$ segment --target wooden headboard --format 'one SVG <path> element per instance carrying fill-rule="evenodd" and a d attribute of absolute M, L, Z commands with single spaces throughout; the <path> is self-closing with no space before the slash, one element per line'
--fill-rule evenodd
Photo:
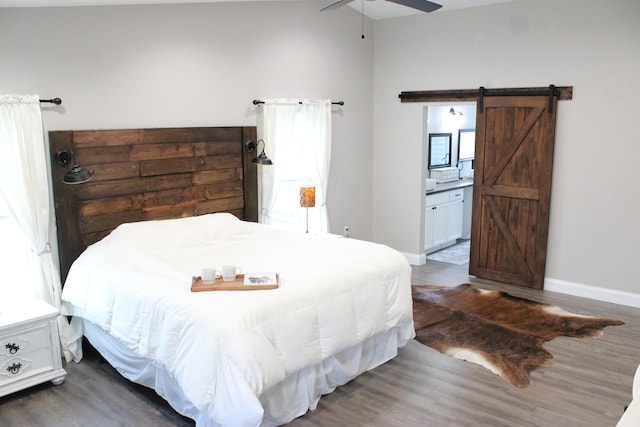
<path fill-rule="evenodd" d="M 256 127 L 200 127 L 186 128 L 62 131 L 49 131 L 51 163 L 61 274 L 63 284 L 71 265 L 86 247 L 104 237 L 120 224 L 137 221 L 185 217 L 217 212 L 229 212 L 244 220 L 257 221 L 257 169 L 251 160 L 256 154 L 245 152 L 244 143 L 248 140 L 256 140 Z M 72 165 L 62 166 L 55 161 L 57 151 L 72 149 L 80 166 L 95 173 L 93 179 L 85 183 L 71 185 L 63 183 L 63 177 Z"/>

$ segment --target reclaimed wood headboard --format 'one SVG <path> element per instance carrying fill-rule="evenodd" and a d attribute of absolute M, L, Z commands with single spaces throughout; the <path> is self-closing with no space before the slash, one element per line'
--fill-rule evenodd
<path fill-rule="evenodd" d="M 59 131 L 49 131 L 51 163 L 61 274 L 63 284 L 71 265 L 86 247 L 104 237 L 120 224 L 129 222 L 183 217 L 218 212 L 229 212 L 244 220 L 257 221 L 257 169 L 251 160 L 256 154 L 245 152 L 244 143 L 248 140 L 256 140 L 256 127 L 199 127 L 183 128 Z M 72 149 L 81 168 L 94 172 L 94 178 L 86 183 L 70 185 L 63 183 L 63 177 L 72 165 L 62 166 L 55 161 L 57 151 Z"/>

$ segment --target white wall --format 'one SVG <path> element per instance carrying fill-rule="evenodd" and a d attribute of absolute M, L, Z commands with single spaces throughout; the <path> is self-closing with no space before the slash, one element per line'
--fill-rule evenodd
<path fill-rule="evenodd" d="M 546 287 L 572 292 L 618 293 L 621 298 L 640 296 L 635 267 L 640 254 L 636 244 L 640 237 L 637 214 L 640 203 L 635 177 L 636 160 L 640 154 L 640 129 L 634 122 L 639 95 L 640 55 L 640 3 L 636 0 L 526 0 L 480 8 L 440 12 L 375 22 L 365 20 L 367 39 L 361 40 L 360 14 L 350 8 L 319 14 L 317 2 L 285 2 L 113 7 L 0 9 L 0 93 L 33 93 L 64 98 L 62 107 L 44 107 L 45 130 L 187 126 L 254 125 L 256 118 L 251 99 L 266 97 L 330 98 L 344 100 L 347 104 L 334 112 L 332 166 L 328 198 L 331 228 L 338 233 L 348 223 L 354 237 L 378 241 L 410 254 L 420 253 L 423 164 L 423 104 L 399 103 L 399 92 L 413 90 L 569 85 L 574 86 L 574 99 L 559 104 Z"/>
<path fill-rule="evenodd" d="M 640 258 L 639 193 L 637 181 L 637 159 L 640 155 L 640 127 L 636 125 L 640 95 L 640 3 L 636 0 L 525 0 L 491 6 L 430 14 L 376 22 L 375 60 L 373 198 L 373 238 L 410 254 L 420 253 L 420 212 L 423 202 L 421 191 L 422 127 L 422 103 L 399 103 L 398 94 L 403 91 L 421 90 L 545 86 L 574 86 L 573 101 L 559 101 L 557 123 L 549 242 L 545 287 L 577 294 L 581 292 L 605 298 L 616 297 L 616 303 L 632 297 L 640 304 L 640 284 L 636 267 Z"/>
<path fill-rule="evenodd" d="M 349 7 L 340 13 L 320 13 L 318 2 L 235 3 L 186 5 L 0 9 L 0 93 L 37 93 L 43 98 L 60 97 L 64 101 L 60 107 L 45 107 L 43 117 L 46 130 L 108 129 L 123 128 L 246 125 L 256 125 L 255 107 L 250 103 L 254 98 L 279 97 L 344 100 L 344 107 L 334 108 L 332 161 L 328 200 L 331 229 L 340 234 L 347 223 L 354 238 L 371 238 L 371 208 L 373 37 L 361 40 L 361 15 Z M 372 21 L 365 20 L 365 33 L 373 32 Z"/>

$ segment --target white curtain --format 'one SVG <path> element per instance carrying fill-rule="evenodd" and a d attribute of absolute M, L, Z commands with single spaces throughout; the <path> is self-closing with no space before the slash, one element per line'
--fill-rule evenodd
<path fill-rule="evenodd" d="M 265 99 L 262 115 L 261 138 L 265 141 L 267 154 L 273 161 L 273 166 L 261 166 L 259 172 L 259 200 L 260 214 L 259 221 L 266 224 L 270 224 L 271 212 L 279 193 L 280 182 L 283 171 L 288 166 L 282 159 L 288 157 L 282 151 L 293 144 L 308 144 L 312 149 L 315 169 L 311 175 L 316 177 L 316 205 L 320 209 L 315 209 L 312 214 L 314 218 L 310 218 L 309 223 L 314 224 L 317 231 L 329 232 L 329 226 L 326 202 L 326 193 L 328 184 L 331 149 L 331 100 L 301 101 L 290 99 Z M 294 129 L 297 117 L 301 115 L 308 128 L 308 139 L 300 141 L 293 141 L 296 136 Z"/>
<path fill-rule="evenodd" d="M 329 232 L 328 211 L 327 213 L 326 197 L 328 184 L 331 153 L 331 100 L 320 100 L 322 101 L 302 102 L 302 110 L 303 116 L 310 130 L 309 134 L 311 138 L 310 144 L 311 144 L 315 154 L 316 175 L 319 181 L 316 190 L 316 204 L 319 208 L 316 212 L 316 219 L 319 225 L 319 231 L 324 232 Z"/>
<path fill-rule="evenodd" d="M 0 193 L 11 214 L 24 234 L 30 246 L 29 271 L 24 274 L 23 286 L 31 286 L 34 297 L 45 301 L 59 309 L 61 305 L 61 285 L 59 271 L 52 254 L 49 239 L 49 227 L 52 217 L 43 126 L 39 99 L 38 95 L 0 95 L 0 143 L 5 161 L 0 170 Z M 69 349 L 65 347 L 65 336 L 71 333 L 66 317 L 59 316 L 58 321 L 65 358 L 69 361 L 72 357 Z"/>
<path fill-rule="evenodd" d="M 282 170 L 278 165 L 278 146 L 286 145 L 290 139 L 294 137 L 293 131 L 297 112 L 299 107 L 297 101 L 282 99 L 266 99 L 263 105 L 263 117 L 261 138 L 264 142 L 268 157 L 273 161 L 274 166 L 261 166 L 258 171 L 259 181 L 259 223 L 271 224 L 270 216 L 272 209 L 279 191 L 280 177 Z"/>

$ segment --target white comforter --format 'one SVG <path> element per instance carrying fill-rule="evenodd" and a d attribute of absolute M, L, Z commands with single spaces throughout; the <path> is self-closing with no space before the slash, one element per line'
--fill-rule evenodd
<path fill-rule="evenodd" d="M 260 394 L 302 368 L 318 364 L 331 355 L 400 325 L 413 324 L 410 282 L 411 269 L 403 255 L 385 246 L 331 235 L 319 235 L 279 230 L 263 225 L 241 221 L 229 214 L 215 214 L 176 220 L 152 221 L 121 225 L 103 240 L 89 247 L 71 267 L 62 295 L 65 313 L 85 318 L 106 331 L 134 352 L 163 367 L 180 384 L 185 396 L 201 411 L 207 411 L 220 425 L 260 425 L 263 415 Z M 191 280 L 204 267 L 219 267 L 224 264 L 234 264 L 246 271 L 277 271 L 280 276 L 280 288 L 275 290 L 190 292 Z M 413 336 L 413 328 L 405 329 L 402 345 Z"/>

